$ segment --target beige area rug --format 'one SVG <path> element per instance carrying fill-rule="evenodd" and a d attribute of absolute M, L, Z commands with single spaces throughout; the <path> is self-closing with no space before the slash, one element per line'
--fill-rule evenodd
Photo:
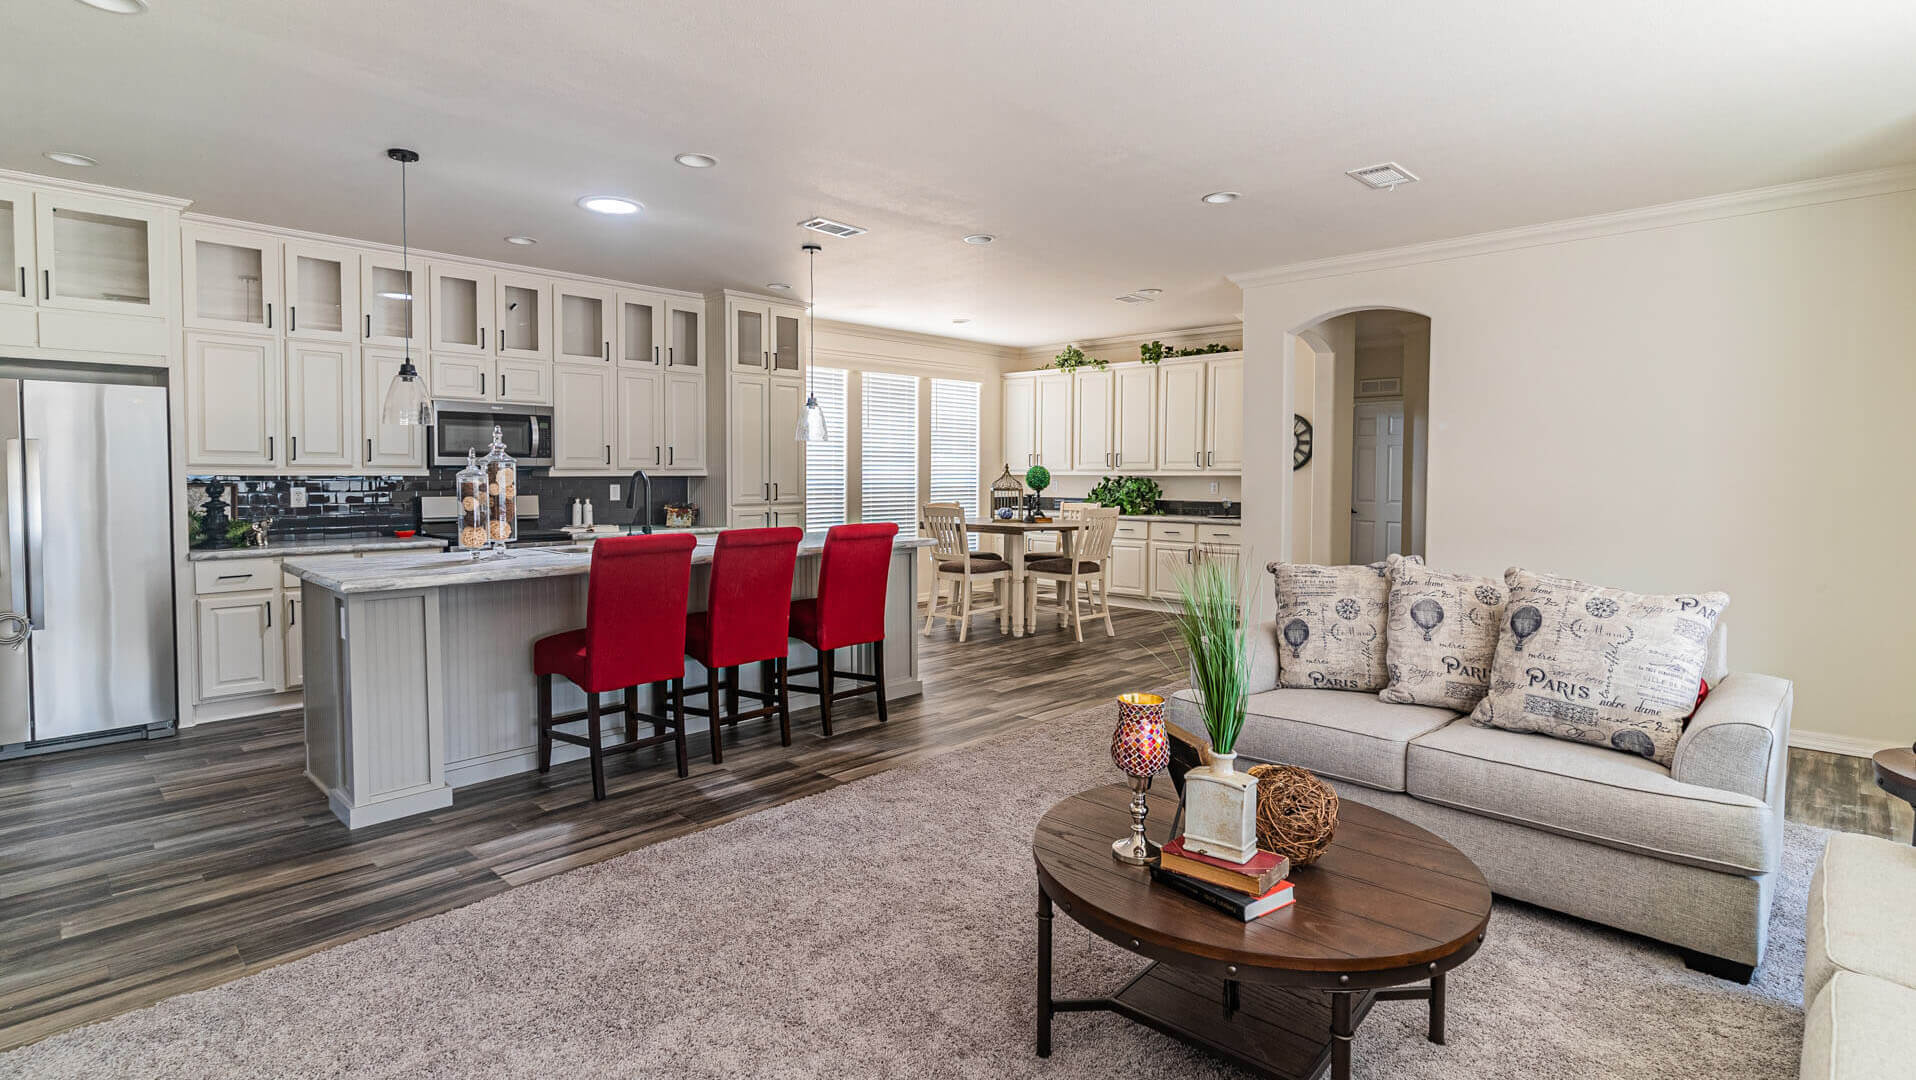
<path fill-rule="evenodd" d="M 1032 1055 L 1035 885 L 1028 841 L 1037 820 L 1060 797 L 1117 778 L 1106 755 L 1113 710 L 1102 707 L 524 887 L 218 987 L 57 1036 L 0 1057 L 0 1077 L 381 1077 L 592 1078 L 631 1077 L 1219 1077 L 1239 1075 L 1216 1059 L 1108 1014 L 1060 1015 L 1049 1062 Z M 1356 1075 L 1373 1078 L 1794 1078 L 1801 1030 L 1800 977 L 1806 886 L 1822 833 L 1790 826 L 1768 960 L 1748 988 L 1688 972 L 1670 949 L 1516 903 L 1499 903 L 1482 951 L 1450 976 L 1449 1046 L 1425 1042 L 1423 1002 L 1380 1002 L 1355 1038 Z M 1058 916 L 1055 992 L 1085 996 L 1114 990 L 1141 962 Z"/>

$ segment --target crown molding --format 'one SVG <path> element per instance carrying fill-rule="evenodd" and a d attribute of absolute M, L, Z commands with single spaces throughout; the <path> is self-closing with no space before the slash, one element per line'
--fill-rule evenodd
<path fill-rule="evenodd" d="M 0 169 L 0 180 L 34 186 L 166 207 L 176 210 L 183 210 L 192 203 L 190 199 L 148 193 L 77 181 L 64 178 Z"/>
<path fill-rule="evenodd" d="M 1301 262 L 1226 276 L 1243 290 L 1326 277 L 1339 276 L 1656 229 L 1713 220 L 1883 195 L 1916 189 L 1916 166 L 1898 166 L 1589 216 Z"/>

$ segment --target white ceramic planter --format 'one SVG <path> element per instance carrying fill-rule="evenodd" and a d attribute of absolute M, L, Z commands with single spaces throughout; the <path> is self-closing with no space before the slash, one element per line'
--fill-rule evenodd
<path fill-rule="evenodd" d="M 1212 753 L 1210 764 L 1191 770 L 1185 777 L 1184 845 L 1189 849 L 1237 863 L 1249 861 L 1257 852 L 1256 816 L 1258 780 L 1248 774 L 1234 771 L 1235 754 L 1223 755 Z"/>

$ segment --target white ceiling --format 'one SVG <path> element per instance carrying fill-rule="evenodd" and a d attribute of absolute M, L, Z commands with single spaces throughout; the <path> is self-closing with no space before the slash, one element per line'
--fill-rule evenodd
<path fill-rule="evenodd" d="M 1008 344 L 1033 344 L 1230 321 L 1240 308 L 1227 272 L 1916 161 L 1916 5 L 1903 0 L 1639 0 L 1514 4 L 1504 0 L 1154 3 L 1137 0 L 980 0 L 945 6 L 878 0 L 153 0 L 150 14 L 113 17 L 71 0 L 4 0 L 0 27 L 0 166 L 192 198 L 198 211 L 396 243 L 398 182 L 384 148 L 413 146 L 413 241 L 420 246 L 680 288 L 804 286 L 798 219 L 819 213 L 872 229 L 855 240 L 822 240 L 821 316 Z M 1402 161 L 1425 181 L 1390 194 L 1365 190 L 1342 171 L 1388 159 Z M 623 192 L 647 204 L 637 221 L 591 216 L 573 206 L 587 192 Z M 101 167 L 71 170 L 40 158 L 54 148 L 94 155 Z M 719 168 L 694 172 L 671 162 L 680 150 L 716 154 Z M 1166 290 L 1157 304 L 1120 306 L 1111 297 L 1145 286 Z M 1222 188 L 1245 192 L 1238 204 L 1207 207 L 1198 196 Z M 975 230 L 1001 238 L 984 249 L 959 242 Z M 514 232 L 540 238 L 530 250 L 501 243 Z"/>

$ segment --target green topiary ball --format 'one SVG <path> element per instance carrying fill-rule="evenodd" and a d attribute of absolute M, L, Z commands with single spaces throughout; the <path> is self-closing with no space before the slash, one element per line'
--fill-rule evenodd
<path fill-rule="evenodd" d="M 1024 477 L 1026 485 L 1035 492 L 1040 492 L 1050 485 L 1051 475 L 1047 467 L 1039 465 L 1029 468 Z"/>

